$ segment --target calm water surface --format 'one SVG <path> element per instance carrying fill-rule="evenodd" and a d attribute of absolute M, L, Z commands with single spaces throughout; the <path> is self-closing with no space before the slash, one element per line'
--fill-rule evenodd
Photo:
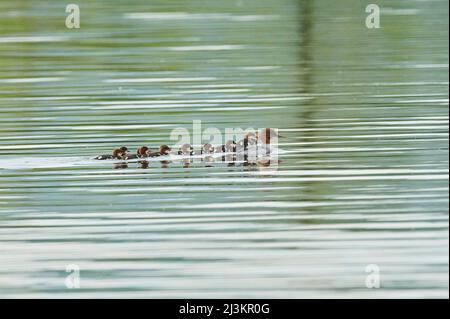
<path fill-rule="evenodd" d="M 370 30 L 365 27 L 365 1 L 336 1 L 254 0 L 218 1 L 137 1 L 78 0 L 81 10 L 81 29 L 65 28 L 65 4 L 60 1 L 4 1 L 0 1 L 0 297 L 203 297 L 402 297 L 449 297 L 448 160 L 448 1 L 377 1 L 382 10 L 381 29 Z M 119 146 L 158 145 L 169 141 L 170 131 L 178 126 L 192 130 L 192 120 L 201 120 L 204 127 L 278 127 L 285 138 L 280 141 L 282 163 L 277 170 L 199 163 L 186 168 L 180 163 L 152 163 L 144 170 L 131 163 L 128 168 L 117 169 L 110 163 L 90 161 L 90 157 Z M 65 282 L 69 263 L 81 268 L 81 289 L 66 289 Z M 381 273 L 381 289 L 366 289 L 367 265 L 376 265 Z"/>

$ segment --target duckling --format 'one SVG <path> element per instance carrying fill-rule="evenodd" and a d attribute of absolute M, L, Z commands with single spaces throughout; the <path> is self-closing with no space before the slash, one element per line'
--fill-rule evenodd
<path fill-rule="evenodd" d="M 137 154 L 131 154 L 126 156 L 126 159 L 129 160 L 134 159 L 145 158 L 147 157 L 146 152 L 149 151 L 149 148 L 145 146 L 144 146 L 137 148 L 136 153 Z"/>
<path fill-rule="evenodd" d="M 137 149 L 136 154 L 139 158 L 146 157 L 147 155 L 146 156 L 147 151 L 151 150 L 149 148 L 145 146 L 142 146 Z"/>
<path fill-rule="evenodd" d="M 207 143 L 203 145 L 201 151 L 202 154 L 210 154 L 214 153 L 215 149 L 210 143 Z"/>
<path fill-rule="evenodd" d="M 214 147 L 214 152 L 217 153 L 236 152 L 236 142 L 233 140 L 228 140 L 226 143 L 219 146 Z"/>
<path fill-rule="evenodd" d="M 215 151 L 216 148 L 211 144 L 209 143 L 207 143 L 203 145 L 201 149 L 201 154 L 205 154 L 207 156 L 203 157 L 201 161 L 204 162 L 209 163 L 214 162 L 214 160 L 213 156 L 211 156 Z M 208 165 L 207 167 L 209 167 Z"/>
<path fill-rule="evenodd" d="M 190 144 L 186 143 L 181 146 L 178 152 L 178 155 L 190 155 L 190 156 L 194 155 L 194 151 L 192 146 Z"/>
<path fill-rule="evenodd" d="M 117 149 L 114 149 L 111 155 L 107 154 L 108 155 L 100 155 L 94 158 L 96 160 L 118 159 L 125 159 L 125 156 L 126 158 L 128 152 L 128 148 L 123 146 Z"/>
<path fill-rule="evenodd" d="M 147 150 L 146 153 L 147 157 L 156 157 L 165 155 L 169 155 L 169 153 L 171 150 L 171 148 L 169 146 L 165 145 L 160 145 L 159 151 L 158 152 L 150 151 L 152 150 Z"/>
<path fill-rule="evenodd" d="M 231 152 L 235 153 L 236 151 L 236 147 L 237 145 L 235 141 L 233 140 L 228 140 L 225 144 L 223 150 L 225 152 Z"/>
<path fill-rule="evenodd" d="M 224 153 L 226 152 L 225 147 L 225 146 L 223 143 L 222 145 L 216 146 L 215 146 L 213 151 L 215 152 L 213 153 Z"/>
<path fill-rule="evenodd" d="M 222 152 L 227 154 L 223 154 L 222 159 L 222 161 L 232 162 L 235 161 L 236 157 L 236 151 L 237 145 L 235 141 L 233 140 L 228 140 L 222 147 Z M 230 162 L 228 165 L 228 166 L 232 166 Z"/>
<path fill-rule="evenodd" d="M 256 134 L 252 132 L 248 132 L 244 137 L 244 138 L 236 143 L 236 151 L 241 153 L 243 152 L 247 152 L 250 146 L 251 147 L 257 145 L 257 136 Z"/>

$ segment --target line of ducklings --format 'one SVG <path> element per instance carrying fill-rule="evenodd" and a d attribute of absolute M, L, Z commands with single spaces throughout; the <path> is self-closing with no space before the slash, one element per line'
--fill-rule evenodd
<path fill-rule="evenodd" d="M 243 139 L 237 142 L 230 140 L 223 145 L 215 146 L 209 143 L 204 144 L 201 148 L 200 155 L 206 154 L 223 153 L 244 153 L 251 149 L 257 145 L 260 145 L 267 150 L 266 155 L 269 155 L 270 151 L 271 138 L 279 137 L 278 133 L 273 129 L 269 128 L 265 128 L 255 134 L 254 132 L 246 133 Z M 172 150 L 168 145 L 162 144 L 157 151 L 151 149 L 146 146 L 142 146 L 137 149 L 135 154 L 130 154 L 128 148 L 124 146 L 116 149 L 110 154 L 96 156 L 94 159 L 99 160 L 106 160 L 110 159 L 123 160 L 130 160 L 151 158 L 168 155 L 172 154 Z M 191 144 L 184 144 L 173 154 L 185 156 L 190 156 L 197 155 Z"/>
<path fill-rule="evenodd" d="M 93 159 L 98 160 L 106 160 L 110 159 L 123 160 L 128 160 L 148 158 L 161 156 L 170 154 L 171 148 L 166 145 L 161 145 L 158 151 L 154 151 L 145 146 L 139 147 L 136 152 L 136 154 L 130 154 L 128 148 L 124 146 L 113 150 L 111 154 L 106 154 L 97 156 Z"/>
<path fill-rule="evenodd" d="M 138 147 L 135 154 L 130 153 L 127 147 L 123 146 L 119 148 L 114 149 L 111 154 L 105 154 L 97 156 L 93 159 L 98 160 L 106 160 L 110 159 L 121 160 L 129 160 L 142 159 L 153 158 L 171 154 L 172 149 L 166 145 L 160 145 L 159 150 L 155 151 L 145 146 Z M 236 144 L 234 141 L 230 141 L 225 144 L 219 147 L 215 147 L 208 143 L 203 145 L 200 151 L 200 154 L 207 154 L 231 152 L 236 152 Z M 197 154 L 194 149 L 190 144 L 183 144 L 175 154 L 178 155 L 188 156 L 192 156 Z"/>

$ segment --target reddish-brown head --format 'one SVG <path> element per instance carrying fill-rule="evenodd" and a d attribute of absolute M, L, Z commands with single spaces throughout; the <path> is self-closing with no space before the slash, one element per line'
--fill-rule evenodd
<path fill-rule="evenodd" d="M 147 151 L 149 150 L 149 148 L 145 146 L 141 146 L 143 147 L 139 147 L 136 152 L 137 155 L 140 156 L 145 156 Z"/>
<path fill-rule="evenodd" d="M 112 156 L 115 158 L 123 158 L 125 156 L 126 152 L 127 151 L 125 151 L 121 148 L 117 149 L 114 149 L 112 153 Z"/>
<path fill-rule="evenodd" d="M 257 136 L 254 132 L 250 132 L 246 133 L 244 138 L 249 139 L 256 139 L 256 135 Z"/>
<path fill-rule="evenodd" d="M 170 153 L 169 152 L 171 151 L 171 148 L 169 146 L 165 145 L 160 145 L 160 147 L 159 151 L 162 155 L 166 155 Z"/>
<path fill-rule="evenodd" d="M 262 128 L 258 133 L 258 139 L 261 143 L 266 144 L 271 144 L 271 141 L 272 139 L 280 137 L 276 129 L 270 128 Z"/>

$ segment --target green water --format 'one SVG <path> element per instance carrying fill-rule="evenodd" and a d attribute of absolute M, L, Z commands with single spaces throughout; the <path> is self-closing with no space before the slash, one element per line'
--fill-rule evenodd
<path fill-rule="evenodd" d="M 0 1 L 0 297 L 114 297 L 180 298 L 283 297 L 396 297 L 405 298 L 448 297 L 449 278 L 448 255 L 448 1 L 376 1 L 382 8 L 381 29 L 366 29 L 365 1 L 238 0 L 234 1 L 109 1 L 103 0 L 75 1 L 81 8 L 81 29 L 66 29 L 64 1 Z M 185 168 L 180 162 L 163 163 L 153 162 L 144 170 L 133 164 L 121 169 L 89 158 L 125 144 L 129 147 L 170 143 L 170 132 L 179 126 L 192 130 L 192 120 L 201 120 L 204 128 L 277 127 L 286 138 L 280 140 L 280 165 L 275 169 L 198 163 Z M 68 264 L 80 266 L 81 289 L 67 289 L 65 281 Z M 381 288 L 366 288 L 367 265 L 377 265 L 381 275 Z"/>

